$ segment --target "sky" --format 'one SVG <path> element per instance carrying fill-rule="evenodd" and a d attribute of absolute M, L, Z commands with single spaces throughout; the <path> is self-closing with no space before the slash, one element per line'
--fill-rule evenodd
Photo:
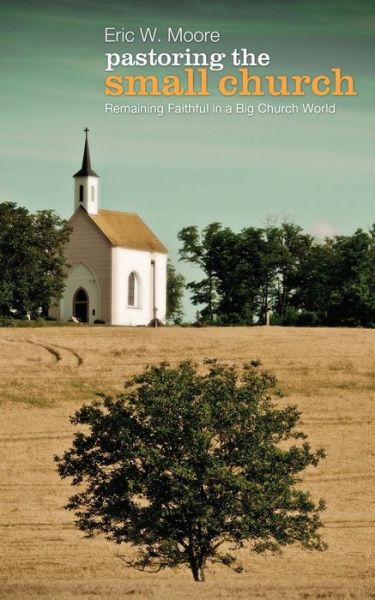
<path fill-rule="evenodd" d="M 0 12 L 1 92 L 0 201 L 12 201 L 32 211 L 51 208 L 67 219 L 73 212 L 73 174 L 80 168 L 84 139 L 83 128 L 88 126 L 93 169 L 100 175 L 100 207 L 139 213 L 169 249 L 172 259 L 177 262 L 177 231 L 190 224 L 202 227 L 216 220 L 237 231 L 246 226 L 262 226 L 270 217 L 282 220 L 285 216 L 315 235 L 349 234 L 359 227 L 366 228 L 375 221 L 374 214 L 374 111 L 375 81 L 373 63 L 374 52 L 375 4 L 372 0 L 335 0 L 303 2 L 184 0 L 178 3 L 114 0 L 1 1 Z M 357 97 L 317 98 L 315 103 L 337 102 L 335 115 L 208 115 L 196 116 L 112 115 L 104 113 L 105 52 L 146 51 L 151 45 L 104 44 L 104 27 L 131 28 L 158 26 L 163 38 L 167 27 L 221 32 L 220 44 L 159 44 L 157 51 L 228 51 L 239 48 L 271 54 L 271 66 L 256 74 L 321 74 L 336 66 L 355 77 Z M 152 98 L 129 100 L 126 96 L 109 100 L 116 103 L 156 102 Z M 286 105 L 291 100 L 267 98 L 267 102 Z M 226 99 L 213 95 L 209 102 L 228 103 Z M 190 277 L 190 268 L 180 263 L 178 269 Z M 253 97 L 243 100 L 254 105 Z"/>

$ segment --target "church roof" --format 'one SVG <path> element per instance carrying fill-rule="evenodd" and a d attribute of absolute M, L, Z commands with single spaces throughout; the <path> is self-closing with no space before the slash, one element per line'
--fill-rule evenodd
<path fill-rule="evenodd" d="M 89 216 L 96 225 L 113 245 L 136 250 L 164 253 L 168 252 L 166 248 L 137 214 L 132 213 L 100 209 L 96 215 L 90 214 Z"/>
<path fill-rule="evenodd" d="M 87 134 L 89 130 L 86 127 L 85 132 L 86 136 L 83 156 L 81 169 L 72 176 L 75 177 L 84 177 L 89 176 L 100 177 L 91 169 L 91 162 L 89 148 L 88 139 Z"/>

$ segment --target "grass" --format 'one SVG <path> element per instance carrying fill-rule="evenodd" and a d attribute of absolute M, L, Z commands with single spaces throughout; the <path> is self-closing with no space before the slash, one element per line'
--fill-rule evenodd
<path fill-rule="evenodd" d="M 25 392 L 17 391 L 13 392 L 11 390 L 4 393 L 3 401 L 7 404 L 12 403 L 19 403 L 36 407 L 43 408 L 50 408 L 55 406 L 55 402 L 51 399 L 46 398 L 42 396 L 33 395 L 27 394 L 23 395 Z"/>
<path fill-rule="evenodd" d="M 122 598 L 182 600 L 245 599 L 350 599 L 375 598 L 374 550 L 375 546 L 374 416 L 375 408 L 375 330 L 265 328 L 187 328 L 133 329 L 95 326 L 81 327 L 21 329 L 0 328 L 0 442 L 2 459 L 0 463 L 0 598 Z M 62 508 L 72 491 L 68 483 L 58 479 L 52 457 L 70 446 L 73 430 L 68 418 L 78 406 L 93 399 L 97 390 L 113 393 L 121 390 L 125 379 L 148 364 L 166 360 L 174 364 L 185 357 L 198 360 L 214 356 L 235 365 L 259 357 L 265 367 L 275 372 L 286 395 L 280 402 L 288 404 L 297 403 L 302 412 L 303 428 L 308 434 L 313 445 L 326 447 L 328 456 L 318 468 L 307 470 L 304 484 L 316 498 L 323 497 L 327 502 L 324 536 L 330 547 L 326 553 L 308 553 L 296 548 L 288 548 L 282 556 L 245 556 L 246 573 L 238 576 L 219 566 L 208 570 L 206 585 L 194 584 L 186 568 L 152 575 L 126 569 L 116 555 L 118 548 L 99 538 L 88 540 L 74 527 L 73 516 Z"/>

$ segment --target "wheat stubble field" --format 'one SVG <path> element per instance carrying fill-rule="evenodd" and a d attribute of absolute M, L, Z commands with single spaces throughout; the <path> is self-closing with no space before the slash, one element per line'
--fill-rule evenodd
<path fill-rule="evenodd" d="M 277 328 L 207 328 L 197 329 L 161 328 L 157 330 L 101 327 L 68 327 L 39 329 L 0 329 L 0 409 L 1 413 L 0 512 L 0 598 L 118 598 L 173 599 L 265 598 L 270 599 L 375 598 L 375 479 L 374 475 L 375 389 L 375 331 Z M 118 548 L 102 539 L 87 540 L 73 525 L 73 515 L 62 508 L 71 492 L 70 484 L 57 478 L 52 457 L 70 446 L 73 429 L 68 418 L 78 406 L 93 399 L 95 392 L 121 390 L 124 379 L 149 364 L 168 359 L 172 364 L 186 357 L 197 359 L 214 356 L 235 364 L 250 358 L 260 358 L 264 367 L 275 372 L 285 393 L 282 402 L 297 403 L 303 413 L 303 426 L 313 445 L 326 447 L 328 456 L 317 468 L 306 472 L 305 483 L 315 498 L 322 497 L 327 501 L 324 536 L 330 547 L 325 553 L 309 553 L 290 548 L 281 556 L 245 556 L 246 573 L 238 576 L 221 566 L 207 570 L 207 584 L 195 584 L 186 569 L 153 575 L 126 569 L 116 555 Z"/>

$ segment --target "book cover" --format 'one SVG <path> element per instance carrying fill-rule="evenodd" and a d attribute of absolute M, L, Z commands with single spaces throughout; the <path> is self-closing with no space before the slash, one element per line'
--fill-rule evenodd
<path fill-rule="evenodd" d="M 72 488 L 59 480 L 52 457 L 68 448 L 74 429 L 67 419 L 78 407 L 95 399 L 97 393 L 117 394 L 125 379 L 151 364 L 216 358 L 237 368 L 250 359 L 276 374 L 287 404 L 297 404 L 314 448 L 326 447 L 328 456 L 316 472 L 310 467 L 303 479 L 316 502 L 322 496 L 328 503 L 322 517 L 327 551 L 311 553 L 287 545 L 284 554 L 259 556 L 240 549 L 244 573 L 234 572 L 229 558 L 208 568 L 204 597 L 265 598 L 371 597 L 374 519 L 371 504 L 374 481 L 369 462 L 373 429 L 375 289 L 373 64 L 375 7 L 372 1 L 244 1 L 143 1 L 2 0 L 0 7 L 1 48 L 0 315 L 0 390 L 3 413 L 3 555 L 2 586 L 4 597 L 84 597 L 201 598 L 186 568 L 166 562 L 158 575 L 127 569 L 115 547 L 101 537 L 86 541 L 64 509 Z"/>

